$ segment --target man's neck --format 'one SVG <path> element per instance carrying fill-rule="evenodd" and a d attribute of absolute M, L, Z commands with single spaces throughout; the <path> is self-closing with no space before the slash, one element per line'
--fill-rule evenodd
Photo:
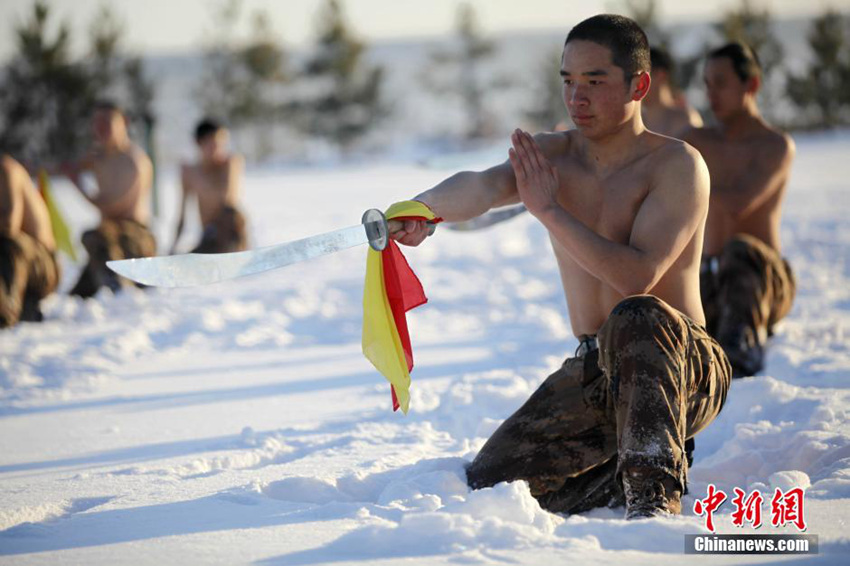
<path fill-rule="evenodd" d="M 619 165 L 631 161 L 635 148 L 635 142 L 645 130 L 639 108 L 633 118 L 623 124 L 617 130 L 602 138 L 592 139 L 585 138 L 586 157 L 589 163 L 599 172 L 604 172 L 608 170 L 617 169 Z"/>
<path fill-rule="evenodd" d="M 726 138 L 733 139 L 745 137 L 758 129 L 763 125 L 763 121 L 757 108 L 753 105 L 747 105 L 739 112 L 720 122 L 719 129 Z"/>
<path fill-rule="evenodd" d="M 656 86 L 655 84 L 641 103 L 648 107 L 653 108 L 659 107 L 670 108 L 675 106 L 675 98 L 669 84 L 663 84 Z"/>
<path fill-rule="evenodd" d="M 200 163 L 202 167 L 218 167 L 227 163 L 229 159 L 229 155 L 225 154 L 217 154 L 211 157 L 202 157 Z"/>
<path fill-rule="evenodd" d="M 124 136 L 109 140 L 101 145 L 102 148 L 105 153 L 113 153 L 122 152 L 128 149 L 131 143 L 129 137 Z"/>

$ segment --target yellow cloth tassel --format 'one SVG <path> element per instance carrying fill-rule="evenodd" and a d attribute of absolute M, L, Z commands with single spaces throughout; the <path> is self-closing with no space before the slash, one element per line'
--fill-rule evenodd
<path fill-rule="evenodd" d="M 399 407 L 406 415 L 409 408 L 409 389 L 411 381 L 403 345 L 388 297 L 382 254 L 391 253 L 390 246 L 396 246 L 392 240 L 387 249 L 381 252 L 372 249 L 368 250 L 367 265 L 364 289 L 364 310 L 362 340 L 362 351 L 379 372 L 383 374 L 393 387 Z M 403 201 L 392 205 L 385 214 L 388 220 L 400 218 L 420 218 L 433 221 L 436 215 L 424 204 L 416 201 Z"/>

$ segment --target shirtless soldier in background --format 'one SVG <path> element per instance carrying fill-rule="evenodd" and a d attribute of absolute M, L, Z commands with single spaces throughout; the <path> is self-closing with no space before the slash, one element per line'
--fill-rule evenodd
<path fill-rule="evenodd" d="M 709 197 L 708 170 L 698 152 L 683 142 L 649 132 L 642 123 L 640 105 L 650 86 L 649 49 L 645 34 L 635 22 L 621 16 L 599 15 L 577 24 L 567 36 L 562 58 L 563 96 L 576 130 L 533 136 L 518 130 L 514 133 L 508 162 L 481 172 L 460 172 L 416 197 L 446 221 L 463 221 L 485 213 L 488 209 L 520 201 L 547 228 L 559 266 L 573 332 L 579 339 L 579 349 L 492 435 L 467 470 L 468 484 L 477 489 L 505 481 L 525 480 L 542 507 L 557 512 L 574 513 L 625 499 L 627 518 L 679 512 L 687 475 L 684 442 L 708 425 L 720 413 L 730 381 L 730 368 L 722 349 L 706 332 L 699 288 L 699 269 Z M 408 220 L 391 237 L 406 245 L 419 245 L 429 233 L 424 222 Z"/>
<path fill-rule="evenodd" d="M 795 149 L 790 137 L 768 125 L 760 115 L 756 100 L 761 81 L 761 68 L 756 55 L 749 47 L 740 43 L 731 43 L 709 53 L 705 68 L 704 77 L 711 109 L 717 120 L 717 126 L 690 130 L 685 139 L 700 151 L 707 163 L 711 176 L 711 197 L 705 237 L 701 275 L 702 298 L 709 332 L 721 343 L 729 358 L 736 377 L 752 375 L 763 367 L 766 340 L 772 333 L 774 325 L 790 311 L 795 293 L 795 280 L 789 264 L 780 255 L 780 234 L 781 210 Z"/>
<path fill-rule="evenodd" d="M 102 101 L 96 104 L 92 121 L 95 145 L 90 156 L 76 164 L 66 167 L 65 173 L 82 195 L 100 211 L 101 221 L 98 227 L 83 234 L 82 242 L 88 253 L 89 260 L 71 294 L 91 298 L 103 284 L 117 291 L 123 284 L 122 280 L 105 266 L 106 261 L 154 256 L 156 252 L 156 241 L 148 226 L 150 215 L 149 201 L 153 174 L 151 161 L 141 148 L 135 145 L 128 136 L 125 116 L 118 106 L 108 101 Z M 82 187 L 80 173 L 87 170 L 93 172 L 98 188 L 96 195 L 90 196 Z"/>
<path fill-rule="evenodd" d="M 0 154 L 0 328 L 12 326 L 19 321 L 42 321 L 42 316 L 38 302 L 56 289 L 59 279 L 59 270 L 55 255 L 56 245 L 47 208 L 24 167 L 8 155 Z"/>
<path fill-rule="evenodd" d="M 681 98 L 674 90 L 672 82 L 672 76 L 675 71 L 675 64 L 669 53 L 658 47 L 650 48 L 652 85 L 650 91 L 641 103 L 642 117 L 646 128 L 654 132 L 671 137 L 680 138 L 692 127 L 701 127 L 703 123 L 700 115 Z"/>
<path fill-rule="evenodd" d="M 203 231 L 200 243 L 192 251 L 196 253 L 220 253 L 241 251 L 247 248 L 245 219 L 238 207 L 241 190 L 241 179 L 244 168 L 244 159 L 239 155 L 227 153 L 228 131 L 215 121 L 205 119 L 198 124 L 195 131 L 195 137 L 201 156 L 199 163 L 182 166 L 182 196 L 178 223 L 171 253 L 175 253 L 176 247 L 184 226 L 187 200 L 193 194 L 197 199 Z"/>

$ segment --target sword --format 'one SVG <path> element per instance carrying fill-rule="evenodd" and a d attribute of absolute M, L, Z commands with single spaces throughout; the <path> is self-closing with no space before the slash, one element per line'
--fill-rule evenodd
<path fill-rule="evenodd" d="M 452 222 L 446 223 L 446 228 L 455 231 L 477 231 L 503 222 L 523 213 L 528 209 L 522 204 L 508 208 L 508 207 L 496 210 L 470 220 L 457 222 Z"/>
<path fill-rule="evenodd" d="M 391 225 L 396 232 L 401 226 L 401 222 L 387 220 L 382 212 L 376 209 L 370 209 L 363 214 L 362 224 L 282 244 L 240 252 L 217 254 L 186 254 L 112 261 L 107 262 L 107 266 L 119 275 L 145 285 L 163 287 L 184 287 L 208 284 L 263 272 L 367 243 L 374 249 L 380 251 L 387 247 Z"/>

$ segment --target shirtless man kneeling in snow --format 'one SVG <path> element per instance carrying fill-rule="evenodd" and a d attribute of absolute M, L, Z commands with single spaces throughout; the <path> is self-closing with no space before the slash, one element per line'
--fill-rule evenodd
<path fill-rule="evenodd" d="M 71 294 L 91 298 L 104 284 L 116 291 L 125 283 L 106 266 L 106 261 L 154 256 L 156 252 L 156 241 L 148 226 L 150 218 L 149 201 L 153 177 L 152 164 L 145 152 L 130 140 L 127 130 L 126 118 L 118 106 L 108 101 L 103 101 L 96 104 L 92 122 L 95 144 L 92 154 L 78 163 L 65 167 L 65 173 L 79 191 L 100 212 L 101 221 L 98 227 L 83 234 L 82 241 L 89 255 L 89 260 Z M 82 187 L 80 173 L 86 170 L 93 172 L 99 190 L 95 196 L 90 196 Z"/>
<path fill-rule="evenodd" d="M 682 99 L 678 96 L 673 87 L 672 76 L 675 70 L 675 63 L 667 51 L 654 46 L 650 51 L 651 65 L 652 87 L 642 103 L 642 117 L 646 128 L 656 133 L 680 139 L 692 127 L 702 127 L 702 120 L 699 114 Z"/>
<path fill-rule="evenodd" d="M 241 178 L 245 163 L 241 155 L 227 154 L 228 131 L 218 123 L 205 119 L 196 126 L 195 138 L 201 154 L 200 162 L 182 167 L 182 197 L 179 218 L 171 253 L 175 253 L 177 243 L 184 228 L 186 204 L 190 195 L 196 195 L 203 228 L 202 240 L 192 251 L 196 253 L 220 253 L 241 251 L 247 249 L 245 219 L 238 207 L 241 190 Z"/>
<path fill-rule="evenodd" d="M 42 317 L 38 302 L 56 289 L 59 279 L 59 270 L 56 258 L 56 244 L 47 207 L 35 188 L 27 171 L 22 165 L 9 156 L 0 154 L 0 328 L 12 326 L 19 321 L 40 321 Z"/>
<path fill-rule="evenodd" d="M 484 488 L 504 481 L 525 480 L 542 506 L 556 512 L 577 513 L 599 505 L 625 502 L 628 519 L 679 512 L 686 482 L 685 441 L 707 426 L 720 413 L 730 381 L 730 367 L 721 347 L 706 333 L 699 286 L 699 269 L 709 197 L 709 173 L 699 153 L 685 143 L 647 131 L 641 119 L 640 102 L 650 89 L 649 50 L 645 34 L 635 22 L 620 16 L 600 15 L 581 22 L 569 32 L 562 55 L 563 96 L 576 130 L 535 136 L 516 130 L 507 162 L 482 172 L 461 172 L 416 197 L 447 221 L 466 221 L 495 207 L 520 201 L 547 228 L 559 265 L 574 334 L 579 338 L 579 348 L 490 438 L 466 471 L 471 488 Z M 419 245 L 429 233 L 424 222 L 408 220 L 392 237 L 406 245 Z"/>
<path fill-rule="evenodd" d="M 709 332 L 720 342 L 729 357 L 735 377 L 750 376 L 762 369 L 767 338 L 772 334 L 774 325 L 790 311 L 795 293 L 795 280 L 789 264 L 780 255 L 780 235 L 781 211 L 794 154 L 794 144 L 789 136 L 769 126 L 760 115 L 756 101 L 761 79 L 761 69 L 755 53 L 742 43 L 731 43 L 710 53 L 705 67 L 704 76 L 711 108 L 718 122 L 717 126 L 690 130 L 683 138 L 698 149 L 706 160 L 711 176 L 711 194 L 701 269 L 702 297 Z"/>

